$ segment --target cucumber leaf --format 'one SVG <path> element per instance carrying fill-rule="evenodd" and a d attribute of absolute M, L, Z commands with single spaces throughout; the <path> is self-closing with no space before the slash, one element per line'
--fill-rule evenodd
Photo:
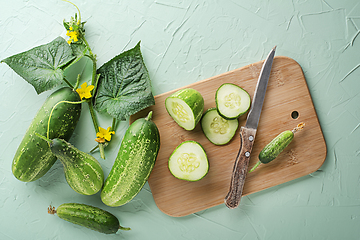
<path fill-rule="evenodd" d="M 96 110 L 103 113 L 106 112 L 111 116 L 123 122 L 128 117 L 147 107 L 156 104 L 151 89 L 150 78 L 142 57 L 140 49 L 140 41 L 134 48 L 120 54 L 113 58 L 98 69 L 97 73 L 100 74 L 99 82 L 94 105 Z"/>
<path fill-rule="evenodd" d="M 88 51 L 88 49 L 85 44 L 81 43 L 71 43 L 70 46 L 72 50 L 73 54 L 76 58 L 69 64 L 65 67 L 65 69 L 71 66 L 77 62 L 83 57 L 85 56 Z"/>
<path fill-rule="evenodd" d="M 27 51 L 11 56 L 1 61 L 4 62 L 18 74 L 33 86 L 38 94 L 51 89 L 63 82 L 64 73 L 63 68 L 75 58 L 72 49 L 63 37 L 59 37 L 51 42 L 31 49 Z"/>

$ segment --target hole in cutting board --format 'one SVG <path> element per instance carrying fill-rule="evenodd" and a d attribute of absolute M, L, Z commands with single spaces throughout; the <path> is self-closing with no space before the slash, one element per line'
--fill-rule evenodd
<path fill-rule="evenodd" d="M 294 111 L 291 113 L 291 117 L 294 119 L 297 119 L 299 116 L 299 112 L 298 111 Z"/>

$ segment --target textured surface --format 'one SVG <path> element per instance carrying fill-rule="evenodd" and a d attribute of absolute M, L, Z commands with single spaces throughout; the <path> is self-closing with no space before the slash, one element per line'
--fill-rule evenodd
<path fill-rule="evenodd" d="M 237 209 L 231 210 L 221 205 L 181 218 L 169 217 L 157 208 L 148 184 L 134 200 L 122 207 L 108 208 L 101 203 L 99 196 L 78 196 L 66 183 L 61 165 L 58 161 L 44 177 L 33 183 L 22 183 L 11 175 L 11 163 L 17 147 L 35 114 L 50 92 L 37 95 L 32 87 L 4 64 L 0 64 L 0 239 L 98 239 L 104 235 L 63 221 L 57 217 L 47 214 L 46 208 L 50 203 L 56 207 L 65 202 L 78 202 L 96 205 L 110 211 L 119 218 L 121 225 L 133 230 L 105 238 L 110 239 L 222 239 L 357 239 L 360 233 L 360 147 L 359 143 L 360 133 L 360 67 L 360 5 L 358 0 L 305 0 L 283 1 L 239 0 L 225 1 L 185 0 L 181 1 L 159 0 L 127 1 L 112 0 L 94 1 L 84 0 L 75 2 L 81 10 L 83 20 L 87 20 L 86 27 L 87 38 L 98 58 L 99 66 L 124 50 L 133 48 L 140 39 L 144 59 L 152 81 L 153 93 L 157 95 L 264 59 L 274 45 L 278 46 L 276 54 L 290 57 L 296 60 L 302 67 L 326 141 L 328 152 L 326 160 L 318 171 L 292 181 L 244 197 Z M 62 22 L 64 18 L 68 19 L 77 11 L 73 6 L 59 0 L 14 0 L 2 5 L 0 9 L 0 60 L 7 57 L 51 41 L 60 35 L 66 37 Z M 81 150 L 87 151 L 94 146 L 94 131 L 85 104 L 84 110 L 71 142 Z M 107 160 L 102 160 L 95 154 L 102 165 L 106 177 L 117 154 L 119 143 L 128 125 L 125 121 L 116 128 L 116 137 L 107 150 Z M 81 61 L 78 69 L 84 72 L 83 79 L 89 79 L 89 66 Z M 105 128 L 111 125 L 111 119 L 99 115 L 99 120 Z"/>
<path fill-rule="evenodd" d="M 154 112 L 153 120 L 159 128 L 161 142 L 160 151 L 153 171 L 149 179 L 149 184 L 157 206 L 164 212 L 172 216 L 182 216 L 224 203 L 224 199 L 228 191 L 235 160 L 240 146 L 239 128 L 233 139 L 225 146 L 215 146 L 205 137 L 199 123 L 193 131 L 185 131 L 172 119 L 165 108 L 165 99 L 173 93 L 176 89 L 155 97 L 156 104 L 130 118 L 131 121 L 141 116 L 145 116 L 150 109 Z M 263 107 L 250 160 L 250 168 L 258 161 L 258 156 L 262 148 L 281 132 L 295 128 L 301 122 L 305 122 L 306 130 L 299 132 L 293 142 L 291 148 L 286 149 L 273 163 L 263 165 L 256 171 L 248 175 L 244 188 L 244 196 L 303 176 L 316 171 L 324 162 L 326 155 L 326 147 L 322 132 L 319 125 L 317 116 L 300 66 L 292 59 L 280 56 L 275 57 L 267 88 Z M 200 181 L 193 183 L 178 180 L 172 176 L 168 169 L 167 164 L 170 155 L 179 144 L 187 140 L 194 140 L 200 143 L 204 148 L 208 157 L 210 166 L 209 173 Z M 185 86 L 198 90 L 204 98 L 204 110 L 215 107 L 215 92 L 224 83 L 232 83 L 240 86 L 247 91 L 252 99 L 263 62 L 261 61 Z M 239 117 L 239 125 L 244 127 L 246 120 L 246 115 Z M 295 110 L 299 116 L 294 120 L 291 115 Z"/>

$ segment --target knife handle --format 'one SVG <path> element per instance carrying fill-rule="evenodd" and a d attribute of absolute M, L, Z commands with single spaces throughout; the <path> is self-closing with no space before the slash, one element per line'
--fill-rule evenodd
<path fill-rule="evenodd" d="M 249 163 L 251 153 L 255 138 L 256 133 L 256 129 L 241 127 L 240 132 L 240 148 L 234 164 L 232 175 L 229 192 L 225 198 L 225 205 L 231 209 L 236 208 L 239 204 L 242 194 Z"/>

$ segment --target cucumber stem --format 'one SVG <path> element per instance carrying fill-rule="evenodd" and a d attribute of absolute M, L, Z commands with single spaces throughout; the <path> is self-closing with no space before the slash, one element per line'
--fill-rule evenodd
<path fill-rule="evenodd" d="M 152 118 L 152 113 L 154 112 L 150 111 L 145 119 L 146 121 L 150 121 Z"/>
<path fill-rule="evenodd" d="M 127 231 L 132 229 L 128 227 L 123 227 L 119 225 L 119 229 L 122 230 Z"/>
<path fill-rule="evenodd" d="M 64 77 L 63 79 L 68 86 L 73 89 L 74 89 L 74 88 L 70 82 Z"/>
<path fill-rule="evenodd" d="M 73 87 L 74 92 L 78 87 L 80 83 L 80 79 L 81 75 L 79 74 L 78 74 L 76 83 L 75 87 Z"/>
<path fill-rule="evenodd" d="M 261 163 L 261 161 L 258 161 L 254 166 L 249 172 L 249 173 L 255 170 Z"/>
<path fill-rule="evenodd" d="M 95 114 L 95 112 L 93 106 L 92 100 L 88 101 L 88 104 L 90 113 L 93 123 L 95 129 L 95 133 L 97 133 L 99 130 L 99 128 Z M 105 159 L 105 153 L 103 144 L 99 143 L 98 146 L 100 151 L 100 155 L 102 159 Z"/>
<path fill-rule="evenodd" d="M 40 138 L 47 142 L 49 145 L 49 147 L 51 143 L 52 145 L 53 141 L 48 138 L 45 137 L 35 132 L 35 135 Z"/>

